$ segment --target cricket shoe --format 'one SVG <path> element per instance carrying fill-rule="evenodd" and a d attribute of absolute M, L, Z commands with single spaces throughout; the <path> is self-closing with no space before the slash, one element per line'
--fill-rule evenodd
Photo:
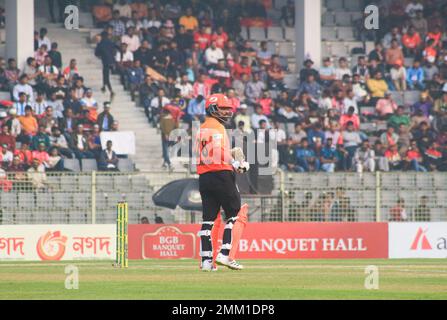
<path fill-rule="evenodd" d="M 226 256 L 221 253 L 219 253 L 216 258 L 216 263 L 220 265 L 225 266 L 233 270 L 242 270 L 243 268 L 243 266 L 239 264 L 234 260 L 230 260 L 228 256 Z"/>
<path fill-rule="evenodd" d="M 215 266 L 213 266 L 213 262 L 210 260 L 206 260 L 202 262 L 201 266 L 201 270 L 205 272 L 217 271 L 217 267 Z"/>

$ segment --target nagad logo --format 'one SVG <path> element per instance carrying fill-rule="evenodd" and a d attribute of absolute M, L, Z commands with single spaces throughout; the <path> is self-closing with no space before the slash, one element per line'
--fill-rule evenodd
<path fill-rule="evenodd" d="M 41 260 L 46 261 L 59 261 L 63 256 L 65 252 L 66 247 L 67 237 L 63 235 L 62 236 L 60 231 L 55 231 L 53 232 L 49 231 L 40 237 L 37 243 L 36 249 L 39 256 Z"/>
<path fill-rule="evenodd" d="M 426 235 L 426 233 L 428 229 L 424 230 L 420 227 L 417 232 L 416 236 L 413 241 L 411 246 L 411 250 L 432 250 L 432 247 Z"/>

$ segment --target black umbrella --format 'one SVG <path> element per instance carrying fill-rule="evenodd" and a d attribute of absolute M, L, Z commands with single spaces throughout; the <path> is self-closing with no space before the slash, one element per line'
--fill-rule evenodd
<path fill-rule="evenodd" d="M 172 209 L 174 209 L 178 206 L 185 210 L 192 211 L 202 211 L 202 202 L 199 190 L 199 184 L 198 179 L 183 179 L 171 182 L 164 186 L 154 194 L 152 198 L 155 205 Z"/>

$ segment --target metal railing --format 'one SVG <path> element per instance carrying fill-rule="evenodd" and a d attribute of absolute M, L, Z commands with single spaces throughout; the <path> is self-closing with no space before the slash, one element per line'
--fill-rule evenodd
<path fill-rule="evenodd" d="M 242 201 L 249 204 L 249 220 L 255 222 L 280 221 L 385 221 L 396 220 L 419 221 L 447 221 L 447 173 L 380 172 L 374 173 L 290 173 L 278 171 L 274 176 L 274 189 L 271 195 L 242 195 Z M 0 177 L 0 224 L 63 224 L 116 223 L 116 204 L 120 201 L 127 201 L 129 205 L 129 223 L 140 223 L 144 216 L 153 224 L 158 216 L 166 223 L 201 223 L 201 212 L 186 212 L 181 209 L 171 210 L 155 206 L 152 201 L 153 193 L 170 181 L 190 177 L 188 173 L 164 172 L 136 172 L 132 173 L 106 172 L 76 173 L 65 172 L 57 173 L 7 173 L 5 177 Z"/>

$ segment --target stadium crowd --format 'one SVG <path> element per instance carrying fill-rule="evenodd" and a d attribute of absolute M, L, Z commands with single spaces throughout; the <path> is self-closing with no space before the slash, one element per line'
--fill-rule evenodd
<path fill-rule="evenodd" d="M 269 50 L 267 42 L 260 42 L 260 50 L 255 50 L 250 41 L 244 40 L 240 34 L 247 21 L 267 21 L 266 16 L 270 1 L 128 1 L 122 0 L 114 2 L 99 0 L 92 10 L 97 25 L 103 27 L 96 53 L 104 63 L 104 86 L 114 93 L 108 80 L 110 71 L 120 74 L 123 84 L 145 109 L 149 122 L 161 129 L 165 167 L 170 165 L 168 136 L 173 129 L 204 118 L 204 98 L 211 93 L 219 92 L 227 94 L 233 105 L 234 117 L 232 127 L 246 133 L 254 130 L 256 141 L 265 139 L 265 130 L 278 129 L 268 135 L 278 143 L 278 165 L 286 170 L 298 172 L 321 171 L 331 172 L 338 171 L 412 170 L 421 171 L 447 170 L 447 84 L 447 57 L 445 38 L 446 17 L 447 5 L 433 1 L 393 1 L 390 7 L 381 7 L 381 29 L 374 32 L 359 29 L 358 40 L 376 40 L 375 50 L 353 57 L 342 57 L 336 61 L 326 56 L 321 67 L 316 70 L 310 56 L 299 71 L 299 84 L 297 89 L 287 87 L 283 79 L 289 71 L 286 59 Z M 282 9 L 279 23 L 283 26 L 293 26 L 294 1 L 289 1 Z M 394 93 L 419 92 L 419 100 L 411 105 L 398 104 L 393 100 Z"/>
<path fill-rule="evenodd" d="M 118 124 L 110 112 L 110 103 L 106 101 L 102 112 L 98 113 L 98 104 L 93 95 L 92 89 L 87 87 L 77 68 L 76 60 L 71 58 L 69 66 L 62 65 L 62 56 L 58 49 L 57 43 L 51 42 L 46 28 L 41 28 L 35 35 L 35 57 L 29 57 L 23 69 L 19 69 L 15 60 L 11 58 L 7 60 L 0 58 L 0 90 L 11 93 L 11 100 L 0 101 L 0 165 L 2 171 L 22 172 L 27 170 L 30 172 L 35 170 L 39 172 L 64 170 L 64 159 L 96 159 L 100 170 L 116 170 L 119 161 L 116 154 L 107 148 L 103 150 L 100 137 L 101 131 L 118 131 Z"/>

